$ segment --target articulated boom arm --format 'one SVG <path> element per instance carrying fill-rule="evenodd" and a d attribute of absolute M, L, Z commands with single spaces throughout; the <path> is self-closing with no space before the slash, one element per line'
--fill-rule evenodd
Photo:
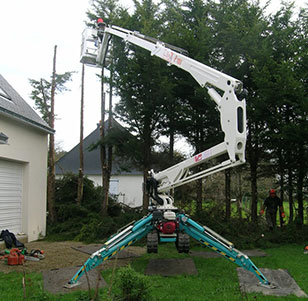
<path fill-rule="evenodd" d="M 111 26 L 101 23 L 98 31 L 92 30 L 92 35 L 88 35 L 84 34 L 84 38 L 81 62 L 103 67 L 107 55 L 108 45 L 112 36 L 117 36 L 128 42 L 150 51 L 152 55 L 156 56 L 164 60 L 170 65 L 174 65 L 190 73 L 194 78 L 202 87 L 206 87 L 210 96 L 215 102 L 220 113 L 221 127 L 225 135 L 224 142 L 205 151 L 175 166 L 156 174 L 152 171 L 152 176 L 158 181 L 159 185 L 158 192 L 163 193 L 168 191 L 173 188 L 197 179 L 240 164 L 245 163 L 246 125 L 246 106 L 245 99 L 238 98 L 236 93 L 240 94 L 242 90 L 242 83 L 238 80 L 193 59 L 181 53 L 181 49 L 164 43 L 160 41 L 132 31 L 115 26 Z M 229 155 L 229 159 L 214 166 L 195 175 L 191 175 L 190 168 L 226 153 Z M 97 36 L 98 47 L 92 54 L 87 46 L 87 40 L 93 42 L 93 36 Z"/>
<path fill-rule="evenodd" d="M 218 253 L 227 259 L 236 264 L 253 273 L 260 281 L 260 285 L 267 287 L 272 287 L 272 286 L 265 276 L 262 273 L 254 264 L 247 255 L 238 250 L 234 248 L 233 244 L 206 226 L 202 226 L 194 221 L 184 214 L 179 214 L 178 218 L 180 221 L 180 229 L 187 234 L 192 237 L 203 245 L 208 247 L 214 251 Z"/>
<path fill-rule="evenodd" d="M 178 225 L 179 233 L 185 233 L 193 238 L 203 245 L 208 247 L 234 263 L 253 273 L 259 280 L 261 285 L 268 287 L 273 287 L 262 273 L 246 255 L 233 247 L 233 244 L 209 228 L 201 225 L 191 219 L 186 215 L 182 213 L 177 213 L 176 218 Z M 92 254 L 90 257 L 65 286 L 66 288 L 71 288 L 80 284 L 79 280 L 85 272 L 88 272 L 112 257 L 145 236 L 152 233 L 156 233 L 154 213 L 151 213 L 140 220 L 121 229 L 104 244 L 101 249 Z"/>
<path fill-rule="evenodd" d="M 88 260 L 84 264 L 76 273 L 68 283 L 65 287 L 71 288 L 80 284 L 78 281 L 83 274 L 93 269 L 104 262 L 131 245 L 145 236 L 153 229 L 152 220 L 152 213 L 142 219 L 120 230 L 106 242 L 104 244 L 101 249 L 92 254 Z"/>
<path fill-rule="evenodd" d="M 204 169 L 196 173 L 191 173 L 191 168 L 197 166 L 217 157 L 224 154 L 226 149 L 226 144 L 223 142 L 186 160 L 179 163 L 165 170 L 155 174 L 153 170 L 151 176 L 155 178 L 159 182 L 158 193 L 166 193 L 171 189 L 188 183 L 215 173 L 231 167 L 234 167 L 243 163 L 242 160 L 231 161 L 230 159 L 224 161 L 218 164 L 206 169 Z"/>

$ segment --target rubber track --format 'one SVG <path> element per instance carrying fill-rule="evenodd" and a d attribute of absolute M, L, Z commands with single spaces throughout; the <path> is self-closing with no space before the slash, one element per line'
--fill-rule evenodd
<path fill-rule="evenodd" d="M 187 253 L 189 252 L 190 244 L 190 238 L 188 234 L 184 233 L 178 233 L 178 235 L 176 245 L 179 253 Z"/>
<path fill-rule="evenodd" d="M 158 235 L 157 231 L 152 231 L 154 232 L 150 232 L 147 236 L 147 253 L 157 253 L 158 251 Z"/>

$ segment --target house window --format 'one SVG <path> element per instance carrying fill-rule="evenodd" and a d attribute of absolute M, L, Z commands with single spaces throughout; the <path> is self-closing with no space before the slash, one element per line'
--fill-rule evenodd
<path fill-rule="evenodd" d="M 12 100 L 10 96 L 0 87 L 0 96 L 4 99 L 8 101 L 12 102 Z"/>
<path fill-rule="evenodd" d="M 8 142 L 8 135 L 7 137 L 4 133 L 0 132 L 0 144 L 7 144 Z"/>
<path fill-rule="evenodd" d="M 119 187 L 118 189 L 119 180 L 117 179 L 110 179 L 109 188 L 109 193 L 113 195 L 118 195 L 119 193 Z"/>

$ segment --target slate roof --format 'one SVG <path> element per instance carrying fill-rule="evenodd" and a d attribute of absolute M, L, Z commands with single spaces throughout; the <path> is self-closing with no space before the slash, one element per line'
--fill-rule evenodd
<path fill-rule="evenodd" d="M 16 91 L 4 78 L 0 73 L 0 113 L 9 117 L 14 118 L 31 125 L 44 131 L 48 133 L 53 133 L 54 131 L 49 126 L 31 107 Z"/>
<path fill-rule="evenodd" d="M 90 152 L 88 147 L 98 142 L 100 138 L 100 130 L 98 125 L 97 128 L 91 133 L 83 140 L 84 158 L 84 175 L 101 175 L 100 156 L 100 151 L 98 147 Z M 80 163 L 79 154 L 79 143 L 74 148 L 67 153 L 56 162 L 56 174 L 61 175 L 70 172 L 77 174 L 79 170 Z M 117 157 L 113 157 L 112 169 L 111 174 L 114 175 L 142 175 L 142 171 L 139 170 L 131 166 L 131 163 L 129 167 L 121 158 Z M 118 122 L 113 119 L 112 123 L 113 127 L 117 127 L 122 130 L 126 131 Z M 105 129 L 108 129 L 108 119 L 105 123 Z M 131 134 L 128 132 L 129 136 Z"/>

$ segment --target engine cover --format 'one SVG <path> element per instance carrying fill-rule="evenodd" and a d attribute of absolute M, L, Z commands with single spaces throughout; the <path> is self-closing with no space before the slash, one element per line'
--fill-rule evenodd
<path fill-rule="evenodd" d="M 164 222 L 161 224 L 160 225 L 160 229 L 162 233 L 167 234 L 173 234 L 175 232 L 176 228 L 176 222 L 172 221 L 167 221 L 169 222 Z"/>

